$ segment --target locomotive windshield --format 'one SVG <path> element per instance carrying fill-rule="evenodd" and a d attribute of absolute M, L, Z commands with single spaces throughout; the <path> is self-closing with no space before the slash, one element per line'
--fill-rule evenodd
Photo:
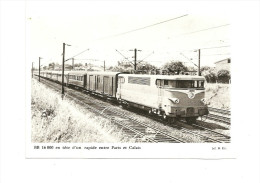
<path fill-rule="evenodd" d="M 156 80 L 156 85 L 164 88 L 202 88 L 200 89 L 204 88 L 204 81 L 200 80 Z"/>

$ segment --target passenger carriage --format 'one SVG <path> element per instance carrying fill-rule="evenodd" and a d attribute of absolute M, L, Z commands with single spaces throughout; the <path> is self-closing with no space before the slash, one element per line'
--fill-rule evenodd
<path fill-rule="evenodd" d="M 117 86 L 117 80 L 119 72 L 100 72 L 96 71 L 98 72 L 87 72 L 86 80 L 86 84 L 85 88 L 93 93 L 111 98 L 116 98 Z"/>
<path fill-rule="evenodd" d="M 67 84 L 73 86 L 78 86 L 76 87 L 84 88 L 86 84 L 86 77 L 85 79 L 86 75 L 86 72 L 84 71 L 69 71 L 71 72 L 67 72 L 66 76 L 68 79 Z"/>

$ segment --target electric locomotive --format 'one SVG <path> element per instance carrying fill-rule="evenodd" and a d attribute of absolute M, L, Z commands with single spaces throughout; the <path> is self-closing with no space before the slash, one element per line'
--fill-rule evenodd
<path fill-rule="evenodd" d="M 118 74 L 118 82 L 117 99 L 122 103 L 126 105 L 130 105 L 147 110 L 151 114 L 156 114 L 162 116 L 165 120 L 174 121 L 181 118 L 185 118 L 188 124 L 195 123 L 198 116 L 208 115 L 208 110 L 205 99 L 205 90 L 204 86 L 205 78 L 202 76 L 178 75 L 149 75 L 127 74 Z"/>

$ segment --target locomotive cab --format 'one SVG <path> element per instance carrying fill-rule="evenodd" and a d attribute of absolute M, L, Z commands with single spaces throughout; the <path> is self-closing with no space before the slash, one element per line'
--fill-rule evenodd
<path fill-rule="evenodd" d="M 163 112 L 163 117 L 168 119 L 185 118 L 188 123 L 192 123 L 196 122 L 197 117 L 207 115 L 208 111 L 205 99 L 205 90 L 204 85 L 205 79 L 201 76 L 175 76 L 169 80 L 169 78 L 159 79 L 156 80 L 156 85 L 158 89 L 158 104 Z"/>

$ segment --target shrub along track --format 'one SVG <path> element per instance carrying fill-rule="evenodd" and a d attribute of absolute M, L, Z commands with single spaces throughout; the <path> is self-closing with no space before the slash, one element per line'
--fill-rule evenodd
<path fill-rule="evenodd" d="M 173 143 L 186 143 L 185 139 L 182 139 L 175 137 L 157 129 L 157 128 L 147 125 L 147 123 L 141 121 L 131 116 L 119 111 L 113 107 L 110 103 L 100 100 L 96 100 L 93 103 L 93 97 L 87 95 L 81 91 L 76 90 L 65 87 L 66 93 L 64 97 L 77 102 L 77 103 L 82 105 L 89 110 L 108 119 L 110 119 L 112 123 L 119 125 L 122 131 L 124 131 L 126 134 L 136 138 L 138 142 Z M 211 130 L 201 126 L 197 126 L 193 125 L 193 128 L 195 128 L 195 131 L 184 127 L 179 127 L 181 126 L 175 124 L 170 127 L 176 127 L 180 132 L 188 134 L 192 134 L 192 135 L 200 138 L 203 142 L 222 143 L 228 143 L 230 138 L 230 137 L 224 135 Z M 60 84 L 58 85 L 46 78 L 44 78 L 43 82 L 50 87 L 57 91 L 60 91 Z M 152 120 L 160 121 L 162 120 L 157 117 L 146 115 L 144 115 Z"/>

